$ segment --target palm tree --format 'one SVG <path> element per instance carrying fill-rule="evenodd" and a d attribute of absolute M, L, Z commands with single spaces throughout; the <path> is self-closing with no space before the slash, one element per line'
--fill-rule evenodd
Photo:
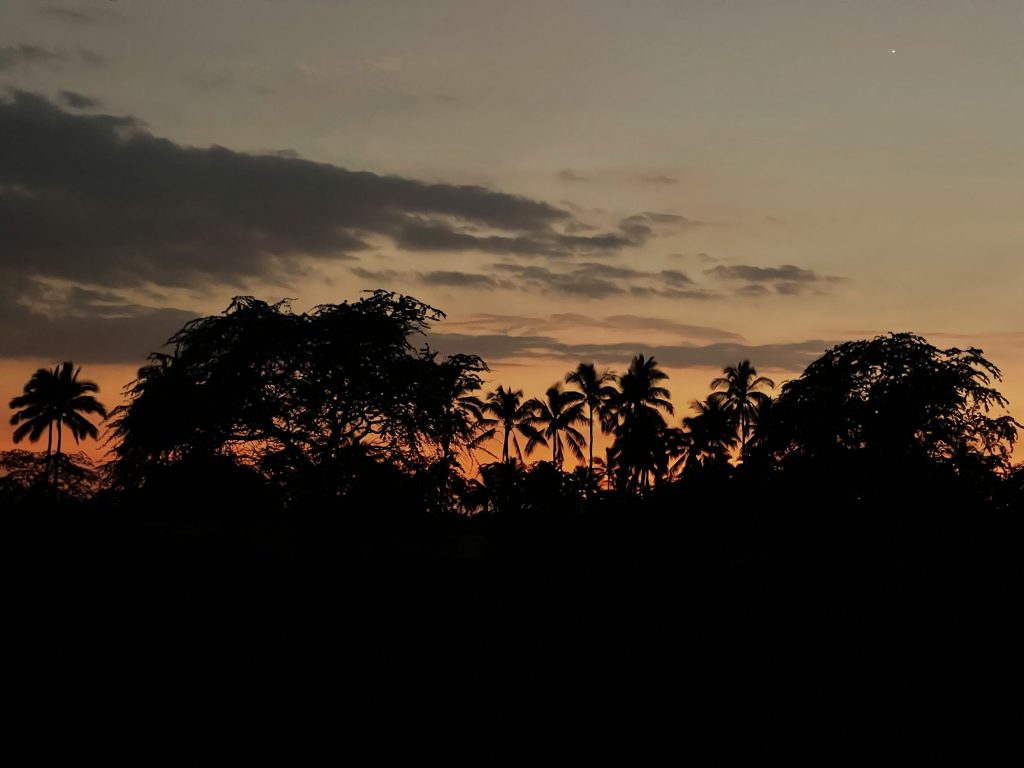
<path fill-rule="evenodd" d="M 707 402 L 715 401 L 724 406 L 732 415 L 738 427 L 740 441 L 740 458 L 742 459 L 747 445 L 750 426 L 757 424 L 757 415 L 764 402 L 770 399 L 769 395 L 759 390 L 763 388 L 774 389 L 775 383 L 767 377 L 759 376 L 749 360 L 743 360 L 735 366 L 729 366 L 723 369 L 723 376 L 714 379 L 711 383 L 712 392 Z"/>
<path fill-rule="evenodd" d="M 527 443 L 527 454 L 538 444 L 545 444 L 550 441 L 552 448 L 552 464 L 561 471 L 564 461 L 564 453 L 566 445 L 577 460 L 583 460 L 583 445 L 586 439 L 574 426 L 587 420 L 583 414 L 584 396 L 577 392 L 562 390 L 560 383 L 556 383 L 547 389 L 544 401 L 535 399 L 530 402 L 534 415 L 531 424 L 537 430 Z"/>
<path fill-rule="evenodd" d="M 693 401 L 691 408 L 697 413 L 693 416 L 684 417 L 682 421 L 688 441 L 687 462 L 693 461 L 702 465 L 712 465 L 721 466 L 727 463 L 737 442 L 736 427 L 732 417 L 733 413 L 721 398 L 715 399 L 710 397 L 705 401 Z"/>
<path fill-rule="evenodd" d="M 473 363 L 466 355 L 453 355 L 439 365 L 437 382 L 440 388 L 439 422 L 437 426 L 437 439 L 440 444 L 443 461 L 450 463 L 454 454 L 461 448 L 472 458 L 472 450 L 478 447 L 488 429 L 494 426 L 494 421 L 483 416 L 484 402 L 473 393 L 480 389 L 480 380 L 477 371 L 483 367 L 467 367 L 467 361 Z"/>
<path fill-rule="evenodd" d="M 500 387 L 489 393 L 483 405 L 483 412 L 493 415 L 496 421 L 496 426 L 491 428 L 481 436 L 481 439 L 488 438 L 494 435 L 498 425 L 503 429 L 502 463 L 510 463 L 509 445 L 510 441 L 514 445 L 518 459 L 522 462 L 522 451 L 516 436 L 517 432 L 531 440 L 536 432 L 533 426 L 534 413 L 532 400 L 524 403 L 522 390 L 514 390 Z"/>
<path fill-rule="evenodd" d="M 656 477 L 667 470 L 667 456 L 662 438 L 666 425 L 662 411 L 672 414 L 674 409 L 670 400 L 670 392 L 658 383 L 669 378 L 657 365 L 655 359 L 637 355 L 632 361 L 628 371 L 619 378 L 619 391 L 614 400 L 614 410 L 619 422 L 615 428 L 618 465 L 622 468 L 627 486 L 644 488 L 648 486 L 652 475 Z"/>
<path fill-rule="evenodd" d="M 99 430 L 82 414 L 97 414 L 102 418 L 106 418 L 106 409 L 90 393 L 99 392 L 96 382 L 78 379 L 81 368 L 75 369 L 72 362 L 65 362 L 51 370 L 39 368 L 25 385 L 22 394 L 10 400 L 9 407 L 16 410 L 10 421 L 11 425 L 18 425 L 13 434 L 14 443 L 18 443 L 27 436 L 31 442 L 37 442 L 45 430 L 48 438 L 46 455 L 48 476 L 51 463 L 53 467 L 52 484 L 57 486 L 62 449 L 63 428 L 67 427 L 77 443 L 84 437 L 96 438 Z M 54 431 L 56 431 L 56 452 L 53 456 Z"/>
<path fill-rule="evenodd" d="M 589 438 L 588 443 L 589 455 L 588 468 L 592 474 L 594 462 L 593 450 L 594 436 L 594 417 L 596 412 L 600 420 L 602 432 L 610 432 L 612 424 L 610 420 L 611 412 L 608 406 L 619 392 L 612 384 L 615 380 L 615 375 L 608 370 L 598 373 L 593 363 L 580 363 L 577 368 L 566 376 L 566 382 L 575 385 L 581 393 L 588 408 Z"/>

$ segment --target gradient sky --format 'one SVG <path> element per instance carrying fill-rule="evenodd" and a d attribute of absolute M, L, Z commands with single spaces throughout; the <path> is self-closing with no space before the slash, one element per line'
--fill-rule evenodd
<path fill-rule="evenodd" d="M 0 387 L 5 403 L 36 368 L 71 358 L 100 383 L 109 406 L 146 356 L 191 316 L 221 311 L 235 294 L 296 298 L 296 308 L 357 298 L 360 290 L 383 287 L 415 296 L 449 313 L 431 342 L 442 351 L 479 353 L 492 365 L 492 381 L 538 393 L 583 358 L 622 371 L 635 352 L 653 353 L 669 372 L 677 406 L 704 395 L 715 370 L 746 357 L 779 381 L 792 377 L 831 344 L 893 330 L 918 332 L 938 346 L 979 346 L 1006 374 L 1001 388 L 1019 415 L 1024 397 L 1024 308 L 1021 304 L 1024 178 L 1024 4 L 1014 1 L 702 2 L 453 2 L 27 2 L 5 0 L 0 35 Z"/>

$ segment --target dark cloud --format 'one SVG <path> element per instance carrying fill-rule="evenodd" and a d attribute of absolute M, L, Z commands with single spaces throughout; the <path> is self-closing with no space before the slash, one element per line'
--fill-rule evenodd
<path fill-rule="evenodd" d="M 569 182 L 589 182 L 591 178 L 581 175 L 570 169 L 563 169 L 556 174 L 557 180 Z"/>
<path fill-rule="evenodd" d="M 492 268 L 515 277 L 514 282 L 503 284 L 502 287 L 514 287 L 522 290 L 550 292 L 573 296 L 598 299 L 616 295 L 630 294 L 642 298 L 696 299 L 701 300 L 716 298 L 720 295 L 714 291 L 697 287 L 685 274 L 677 270 L 650 271 L 599 262 L 588 261 L 547 266 L 542 266 L 508 262 L 495 264 Z"/>
<path fill-rule="evenodd" d="M 111 292 L 78 288 L 50 288 L 31 281 L 20 281 L 17 285 L 8 283 L 0 291 L 0 357 L 11 358 L 63 360 L 72 359 L 80 363 L 140 363 L 150 352 L 158 350 L 184 323 L 196 317 L 195 313 L 173 308 L 151 308 L 132 303 Z"/>
<path fill-rule="evenodd" d="M 672 185 L 677 184 L 679 180 L 673 177 L 660 173 L 658 174 L 640 174 L 638 177 L 640 181 L 651 184 Z"/>
<path fill-rule="evenodd" d="M 383 282 L 392 281 L 401 277 L 401 273 L 393 270 L 368 270 L 361 267 L 354 267 L 349 270 L 354 275 L 364 279 Z"/>
<path fill-rule="evenodd" d="M 77 52 L 79 59 L 86 64 L 97 67 L 106 64 L 108 60 L 106 57 L 95 52 L 81 47 Z"/>
<path fill-rule="evenodd" d="M 498 281 L 486 275 L 453 271 L 435 271 L 420 275 L 420 279 L 424 284 L 439 286 L 464 287 L 492 289 L 499 287 Z"/>
<path fill-rule="evenodd" d="M 617 266 L 604 263 L 594 262 L 583 262 L 574 266 L 577 273 L 585 273 L 595 276 L 614 279 L 633 279 L 649 275 L 649 273 L 626 267 Z"/>
<path fill-rule="evenodd" d="M 667 283 L 672 286 L 689 285 L 693 285 L 693 280 L 684 273 L 678 270 L 662 270 L 660 273 L 661 278 Z"/>
<path fill-rule="evenodd" d="M 754 298 L 758 298 L 769 294 L 770 292 L 768 288 L 760 284 L 749 284 L 736 289 L 736 294 L 743 297 Z"/>
<path fill-rule="evenodd" d="M 29 67 L 40 65 L 58 68 L 66 63 L 76 61 L 92 66 L 99 66 L 106 63 L 106 58 L 88 49 L 80 48 L 73 53 L 63 50 L 54 50 L 32 45 L 17 45 L 15 46 L 0 47 L 0 71 L 17 67 Z"/>
<path fill-rule="evenodd" d="M 505 263 L 493 265 L 495 269 L 515 275 L 519 280 L 521 287 L 530 290 L 546 291 L 584 298 L 598 299 L 624 294 L 626 289 L 609 280 L 588 274 L 583 270 L 576 270 L 572 272 L 557 272 L 545 267 Z"/>
<path fill-rule="evenodd" d="M 52 6 L 48 6 L 38 9 L 40 15 L 58 21 L 79 25 L 91 24 L 111 15 L 111 12 L 103 9 L 71 8 Z"/>
<path fill-rule="evenodd" d="M 447 104 L 457 104 L 461 102 L 459 98 L 447 93 L 435 93 L 433 98 L 437 101 Z"/>
<path fill-rule="evenodd" d="M 570 344 L 561 342 L 548 335 L 524 335 L 431 333 L 429 337 L 431 347 L 444 354 L 459 352 L 480 355 L 485 361 L 494 362 L 510 358 L 543 357 L 563 359 L 569 366 L 580 360 L 590 360 L 602 364 L 624 368 L 635 354 L 653 355 L 662 366 L 673 368 L 706 367 L 718 368 L 742 359 L 750 359 L 760 368 L 774 368 L 788 370 L 802 370 L 836 342 L 816 340 L 784 344 L 750 345 L 734 342 L 718 342 L 702 345 L 679 344 L 653 346 L 636 342 L 601 344 Z"/>
<path fill-rule="evenodd" d="M 100 101 L 91 97 L 72 91 L 63 90 L 60 95 L 60 100 L 66 105 L 72 108 L 79 109 L 93 109 L 97 108 L 101 105 Z"/>
<path fill-rule="evenodd" d="M 713 340 L 743 342 L 742 335 L 716 328 L 706 326 L 686 324 L 662 318 L 632 315 L 613 315 L 604 318 L 604 326 L 611 329 L 618 328 L 629 330 L 664 331 L 678 334 L 690 338 L 699 338 Z"/>
<path fill-rule="evenodd" d="M 745 265 L 720 265 L 713 268 L 706 270 L 706 274 L 712 275 L 718 278 L 733 280 L 743 280 L 753 282 L 774 282 L 778 281 L 793 282 L 817 282 L 825 279 L 811 270 L 805 269 L 792 265 L 784 265 L 777 267 L 761 267 Z"/>
<path fill-rule="evenodd" d="M 211 280 L 239 286 L 248 278 L 275 276 L 301 258 L 335 259 L 366 248 L 370 237 L 382 236 L 409 250 L 479 251 L 509 255 L 566 257 L 582 253 L 610 254 L 643 241 L 627 230 L 584 235 L 567 233 L 574 215 L 550 204 L 474 186 L 430 184 L 410 179 L 350 170 L 291 157 L 239 153 L 220 147 L 190 148 L 153 136 L 134 118 L 102 114 L 82 115 L 65 111 L 37 95 L 17 92 L 0 101 L 0 231 L 5 232 L 0 269 L 110 285 L 206 285 Z"/>
<path fill-rule="evenodd" d="M 769 293 L 769 285 L 777 295 L 794 296 L 804 294 L 809 290 L 820 292 L 813 287 L 817 284 L 843 282 L 844 278 L 827 275 L 820 275 L 812 270 L 801 268 L 794 265 L 782 265 L 778 267 L 759 267 L 747 265 L 720 265 L 704 271 L 705 273 L 721 279 L 733 281 L 746 281 L 747 285 L 740 287 L 736 292 L 739 296 L 750 297 L 759 297 Z"/>
<path fill-rule="evenodd" d="M 67 56 L 63 53 L 31 45 L 20 45 L 16 46 L 0 47 L 0 71 L 19 66 L 29 66 L 37 64 L 52 64 L 62 62 Z"/>

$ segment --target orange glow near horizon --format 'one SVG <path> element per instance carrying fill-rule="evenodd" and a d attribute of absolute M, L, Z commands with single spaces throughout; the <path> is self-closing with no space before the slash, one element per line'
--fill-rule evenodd
<path fill-rule="evenodd" d="M 524 398 L 541 397 L 548 386 L 557 381 L 564 382 L 565 374 L 575 367 L 577 361 L 511 359 L 495 363 L 486 377 L 482 395 L 500 385 L 523 390 Z M 683 369 L 663 367 L 670 379 L 664 384 L 672 391 L 675 414 L 665 418 L 671 426 L 679 426 L 682 418 L 690 414 L 690 403 L 696 399 L 703 399 L 708 395 L 710 381 L 720 373 L 720 369 L 705 367 Z M 55 363 L 48 361 L 22 361 L 0 360 L 0 385 L 4 393 L 4 427 L 0 432 L 0 451 L 15 448 L 30 450 L 45 450 L 45 442 L 33 444 L 26 440 L 16 446 L 13 442 L 9 422 L 12 411 L 6 406 L 10 399 L 20 393 L 22 387 L 34 371 L 41 367 L 52 367 Z M 125 386 L 135 379 L 138 367 L 120 364 L 82 365 L 82 377 L 95 381 L 101 387 L 97 397 L 109 411 L 124 401 L 122 394 Z M 72 450 L 82 450 L 96 462 L 106 461 L 108 450 L 104 424 L 98 424 L 101 438 L 97 441 L 86 440 Z M 759 369 L 759 373 L 776 381 L 775 395 L 783 382 L 799 376 L 800 372 L 777 369 Z M 500 434 L 487 448 L 494 457 L 481 450 L 476 457 L 477 462 L 483 464 L 500 459 Z M 610 445 L 611 438 L 595 429 L 594 457 L 603 459 L 605 448 Z M 530 456 L 523 455 L 527 463 L 550 460 L 550 449 L 540 445 Z M 1024 393 L 1014 399 L 1008 387 L 997 387 L 1011 399 L 1011 412 L 1013 401 L 1024 402 Z M 565 459 L 565 469 L 570 471 L 579 463 L 567 453 Z M 74 444 L 65 433 L 65 450 Z M 1015 447 L 1013 457 L 1019 455 L 1019 447 Z M 616 373 L 622 373 L 626 366 L 621 366 L 622 371 L 613 367 Z M 587 434 L 585 425 L 581 431 Z"/>

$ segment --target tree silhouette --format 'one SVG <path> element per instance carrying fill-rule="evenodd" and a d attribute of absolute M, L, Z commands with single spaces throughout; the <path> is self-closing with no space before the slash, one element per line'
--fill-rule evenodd
<path fill-rule="evenodd" d="M 983 357 L 980 349 L 938 349 L 912 333 L 895 333 L 869 340 L 848 342 L 833 348 L 809 365 L 801 377 L 785 384 L 772 410 L 771 424 L 763 446 L 781 467 L 803 466 L 814 472 L 825 466 L 840 468 L 854 462 L 868 472 L 886 471 L 904 473 L 912 467 L 943 467 L 960 476 L 984 477 L 1010 472 L 1010 454 L 1019 426 L 1009 414 L 993 415 L 1007 406 L 1007 401 L 991 384 L 1002 379 L 998 368 Z"/>
<path fill-rule="evenodd" d="M 690 408 L 695 411 L 695 415 L 684 417 L 682 421 L 688 440 L 688 463 L 692 462 L 701 466 L 716 466 L 721 467 L 727 464 L 731 453 L 738 441 L 736 424 L 733 418 L 735 412 L 723 398 L 708 397 L 706 401 L 694 401 Z"/>
<path fill-rule="evenodd" d="M 760 390 L 764 388 L 774 388 L 774 382 L 767 377 L 759 376 L 749 360 L 743 360 L 736 365 L 724 368 L 722 377 L 715 378 L 711 383 L 712 392 L 707 401 L 722 404 L 733 418 L 738 428 L 740 459 L 744 457 L 751 427 L 756 425 L 759 408 L 771 397 Z"/>
<path fill-rule="evenodd" d="M 666 471 L 668 462 L 663 436 L 666 425 L 662 411 L 672 414 L 674 410 L 670 399 L 671 393 L 659 383 L 669 378 L 657 365 L 655 359 L 637 355 L 631 362 L 628 370 L 619 378 L 619 391 L 614 400 L 614 412 L 618 421 L 615 429 L 615 458 L 621 482 L 631 489 L 641 489 L 649 486 L 652 477 L 658 477 Z"/>
<path fill-rule="evenodd" d="M 95 414 L 104 419 L 107 415 L 104 406 L 91 394 L 100 390 L 94 381 L 79 380 L 80 368 L 75 368 L 72 362 L 67 361 L 51 370 L 41 368 L 37 370 L 23 388 L 23 393 L 10 401 L 9 407 L 16 410 L 9 423 L 17 426 L 13 434 L 14 443 L 18 443 L 27 436 L 31 442 L 37 442 L 45 431 L 47 435 L 47 462 L 52 465 L 52 486 L 58 486 L 61 461 L 63 428 L 67 428 L 77 444 L 82 438 L 89 437 L 95 439 L 98 433 L 96 426 L 86 418 L 84 414 Z M 51 462 L 54 432 L 56 432 L 56 460 Z"/>
<path fill-rule="evenodd" d="M 519 461 L 523 462 L 523 455 L 516 433 L 523 435 L 529 442 L 535 438 L 537 432 L 533 425 L 535 400 L 523 402 L 523 391 L 500 387 L 489 393 L 485 402 L 483 412 L 494 416 L 496 423 L 484 436 L 488 437 L 493 436 L 499 426 L 502 430 L 502 452 L 501 461 L 506 464 L 511 462 L 509 449 L 510 441 L 514 447 Z"/>
<path fill-rule="evenodd" d="M 173 355 L 154 355 L 128 390 L 129 402 L 117 412 L 114 427 L 119 477 L 143 478 L 149 464 L 221 457 L 251 466 L 282 487 L 316 489 L 331 496 L 346 493 L 356 480 L 354 473 L 381 463 L 413 472 L 427 469 L 470 441 L 474 406 L 471 393 L 479 384 L 478 373 L 486 368 L 476 356 L 456 355 L 439 362 L 429 349 L 415 347 L 411 340 L 445 315 L 413 298 L 378 290 L 357 302 L 320 305 L 308 313 L 294 314 L 286 301 L 272 305 L 249 297 L 236 297 L 223 314 L 190 321 L 171 340 Z M 160 427 L 164 413 L 181 420 Z"/>
<path fill-rule="evenodd" d="M 577 460 L 584 459 L 583 449 L 586 439 L 575 427 L 587 420 L 583 413 L 584 397 L 581 393 L 562 390 L 560 383 L 556 383 L 547 389 L 544 400 L 532 399 L 529 404 L 534 414 L 531 423 L 536 431 L 527 444 L 527 453 L 531 453 L 535 445 L 551 443 L 552 451 L 552 462 L 557 469 L 561 470 L 564 463 L 564 453 L 566 445 Z"/>
<path fill-rule="evenodd" d="M 593 363 L 580 363 L 577 368 L 566 376 L 566 382 L 575 385 L 583 396 L 588 412 L 587 418 L 589 430 L 588 449 L 588 468 L 592 473 L 594 464 L 593 448 L 594 438 L 594 419 L 597 414 L 603 432 L 611 432 L 613 416 L 609 407 L 618 393 L 613 383 L 617 377 L 608 370 L 598 373 Z"/>
<path fill-rule="evenodd" d="M 469 454 L 478 447 L 484 432 L 493 425 L 493 421 L 483 416 L 484 403 L 475 393 L 482 388 L 481 373 L 487 371 L 487 367 L 480 358 L 472 355 L 455 354 L 442 360 L 436 364 L 436 375 L 423 380 L 424 387 L 419 393 L 418 407 L 424 431 L 432 435 L 437 442 L 441 460 L 450 464 L 462 453 Z"/>

